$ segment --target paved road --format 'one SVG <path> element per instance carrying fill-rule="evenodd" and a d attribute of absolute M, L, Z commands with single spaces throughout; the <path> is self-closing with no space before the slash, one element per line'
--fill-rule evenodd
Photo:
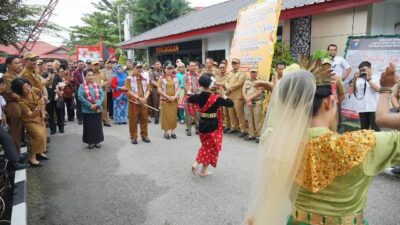
<path fill-rule="evenodd" d="M 178 140 L 164 140 L 158 126 L 150 124 L 150 132 L 151 144 L 140 142 L 138 146 L 130 145 L 127 126 L 119 126 L 115 125 L 111 128 L 105 128 L 105 141 L 101 150 L 89 150 L 81 141 L 82 128 L 74 123 L 68 123 L 65 134 L 52 135 L 50 146 L 50 161 L 44 162 L 45 167 L 28 170 L 28 208 L 30 225 L 146 225 L 239 225 L 245 214 L 247 198 L 249 194 L 251 176 L 257 144 L 246 142 L 233 136 L 225 136 L 218 168 L 212 176 L 206 179 L 192 176 L 190 168 L 200 143 L 197 136 L 188 137 L 184 136 L 184 127 L 180 126 L 177 133 Z M 385 176 L 378 176 L 370 192 L 367 214 L 372 225 L 399 225 L 400 199 L 400 180 Z"/>

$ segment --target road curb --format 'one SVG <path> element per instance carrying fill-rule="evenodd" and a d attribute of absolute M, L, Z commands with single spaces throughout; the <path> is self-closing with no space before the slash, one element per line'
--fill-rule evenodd
<path fill-rule="evenodd" d="M 13 199 L 13 203 L 11 219 L 11 225 L 27 225 L 27 205 L 26 201 L 27 197 L 26 195 L 27 191 L 27 184 L 26 169 L 22 169 L 24 170 L 20 170 L 16 171 L 14 181 Z M 21 149 L 21 153 L 25 153 L 27 152 L 27 148 L 25 147 Z"/>

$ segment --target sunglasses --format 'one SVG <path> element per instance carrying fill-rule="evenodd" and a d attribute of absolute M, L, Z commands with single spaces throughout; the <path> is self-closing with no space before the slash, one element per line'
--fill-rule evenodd
<path fill-rule="evenodd" d="M 234 65 L 239 64 L 237 62 L 233 62 L 230 64 Z"/>

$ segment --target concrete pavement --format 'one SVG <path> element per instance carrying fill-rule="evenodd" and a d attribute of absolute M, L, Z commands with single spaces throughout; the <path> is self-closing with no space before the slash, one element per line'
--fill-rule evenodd
<path fill-rule="evenodd" d="M 33 225 L 124 225 L 128 224 L 141 225 L 235 225 L 240 224 L 246 213 L 251 178 L 257 145 L 253 142 L 247 142 L 232 135 L 225 136 L 219 165 L 210 178 L 193 177 L 190 169 L 200 144 L 197 136 L 187 137 L 183 126 L 179 126 L 177 132 L 178 140 L 164 140 L 159 126 L 149 123 L 150 145 L 140 141 L 138 145 L 131 145 L 129 138 L 128 127 L 115 125 L 111 128 L 104 127 L 105 139 L 101 150 L 88 150 L 81 140 L 82 127 L 74 123 L 68 123 L 65 134 L 55 134 L 51 139 L 49 156 L 51 160 L 43 163 L 45 167 L 28 170 L 28 224 Z M 367 213 L 371 225 L 399 225 L 400 180 L 385 176 L 378 176 L 370 192 Z"/>

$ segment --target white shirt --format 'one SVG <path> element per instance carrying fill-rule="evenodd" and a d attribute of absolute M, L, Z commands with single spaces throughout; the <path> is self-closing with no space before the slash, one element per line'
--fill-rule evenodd
<path fill-rule="evenodd" d="M 0 121 L 2 119 L 3 113 L 3 108 L 6 104 L 6 102 L 3 96 L 0 95 Z"/>
<path fill-rule="evenodd" d="M 356 91 L 357 107 L 357 111 L 358 113 L 369 112 L 376 112 L 379 96 L 379 92 L 375 91 L 366 80 L 362 78 L 358 78 L 356 81 L 357 93 Z M 380 79 L 381 75 L 379 75 L 373 74 L 371 80 L 374 83 L 379 86 L 380 86 Z M 367 82 L 366 85 L 365 92 L 365 96 L 364 94 L 364 90 L 365 82 Z"/>
<path fill-rule="evenodd" d="M 342 78 L 344 71 L 351 67 L 350 66 L 348 62 L 341 56 L 335 56 L 333 60 L 332 65 L 333 73 L 341 78 Z"/>

